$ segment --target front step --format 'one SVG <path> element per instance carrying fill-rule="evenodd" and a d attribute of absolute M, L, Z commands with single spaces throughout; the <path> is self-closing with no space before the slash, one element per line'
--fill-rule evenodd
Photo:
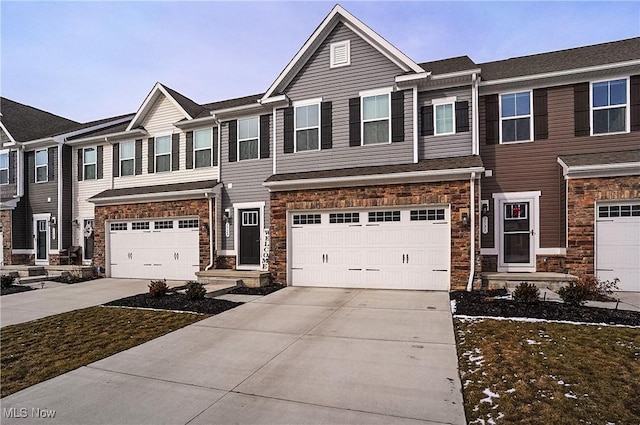
<path fill-rule="evenodd" d="M 270 283 L 270 273 L 262 271 L 242 271 L 227 269 L 210 269 L 212 270 L 201 271 L 196 273 L 198 282 L 206 285 L 210 283 L 216 283 L 222 280 L 228 280 L 239 281 L 239 286 L 254 287 L 259 287 L 268 286 Z"/>
<path fill-rule="evenodd" d="M 69 272 L 61 272 L 59 273 L 50 273 L 47 275 L 30 276 L 26 277 L 20 277 L 17 282 L 24 285 L 29 285 L 53 280 L 62 277 L 67 277 L 70 275 Z"/>
<path fill-rule="evenodd" d="M 207 291 L 205 298 L 213 298 L 218 296 L 223 295 L 240 286 L 242 286 L 242 281 L 240 280 L 224 278 L 211 278 L 210 283 L 203 285 Z"/>
<path fill-rule="evenodd" d="M 527 282 L 533 284 L 540 289 L 549 289 L 555 292 L 562 287 L 566 286 L 571 282 L 578 280 L 577 276 L 568 274 L 547 272 L 534 272 L 530 273 L 522 272 L 513 272 L 511 273 L 483 273 L 483 286 L 489 289 L 514 289 L 522 282 Z"/>

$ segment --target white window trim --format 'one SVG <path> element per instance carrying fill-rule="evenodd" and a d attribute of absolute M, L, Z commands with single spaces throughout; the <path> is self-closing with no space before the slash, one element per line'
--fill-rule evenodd
<path fill-rule="evenodd" d="M 591 81 L 589 85 L 589 104 L 590 136 L 605 136 L 619 134 L 625 134 L 630 132 L 630 78 L 627 76 L 623 76 L 619 77 L 611 77 L 603 80 Z M 598 83 L 614 81 L 623 79 L 626 80 L 626 93 L 625 116 L 625 130 L 623 131 L 616 132 L 594 133 L 594 129 L 593 120 L 594 110 L 598 110 L 611 109 L 617 107 L 621 107 L 621 105 L 594 108 L 593 103 L 593 85 Z"/>
<path fill-rule="evenodd" d="M 351 59 L 350 52 L 350 40 L 344 40 L 344 41 L 332 43 L 330 45 L 330 68 L 336 68 L 348 66 L 351 64 L 350 57 Z M 346 46 L 346 62 L 340 63 L 335 63 L 335 49 L 342 47 L 342 46 Z"/>
<path fill-rule="evenodd" d="M 443 136 L 456 134 L 456 115 L 455 104 L 458 98 L 454 96 L 453 97 L 441 98 L 432 100 L 433 109 L 433 122 L 434 136 Z M 437 130 L 437 106 L 442 106 L 445 105 L 452 105 L 452 132 L 438 133 Z"/>
<path fill-rule="evenodd" d="M 387 144 L 391 144 L 391 135 L 392 131 L 391 126 L 391 93 L 394 89 L 391 87 L 369 90 L 359 92 L 360 100 L 360 124 L 361 146 L 374 146 Z M 388 141 L 381 143 L 365 144 L 364 126 L 365 122 L 364 115 L 364 99 L 367 97 L 379 96 L 380 95 L 388 95 L 388 115 L 387 120 L 389 124 L 388 127 Z M 383 121 L 383 119 L 374 119 L 370 120 L 365 121 L 370 122 Z"/>
<path fill-rule="evenodd" d="M 237 120 L 237 162 L 243 161 L 260 160 L 260 120 L 259 116 L 252 116 L 243 118 Z M 257 119 L 257 123 L 258 128 L 257 137 L 255 138 L 248 138 L 240 139 L 240 121 L 250 120 L 251 119 Z M 251 158 L 241 159 L 240 152 L 240 143 L 243 141 L 249 141 L 252 140 L 257 140 L 258 147 L 257 154 L 257 158 Z"/>
<path fill-rule="evenodd" d="M 500 144 L 507 144 L 528 143 L 534 140 L 533 134 L 534 130 L 533 115 L 533 90 L 521 90 L 517 91 L 500 93 L 498 97 L 499 103 L 499 136 Z M 529 92 L 530 114 L 526 115 L 516 115 L 511 117 L 505 118 L 502 117 L 502 96 L 507 95 L 522 93 Z M 530 132 L 528 140 L 522 140 L 506 142 L 503 141 L 502 126 L 503 120 L 513 120 L 518 119 L 525 118 L 529 116 L 529 123 Z"/>
<path fill-rule="evenodd" d="M 293 102 L 294 112 L 294 153 L 301 152 L 313 152 L 321 150 L 321 118 L 322 114 L 321 109 L 322 98 L 316 98 L 307 100 Z M 311 106 L 314 105 L 318 105 L 318 125 L 314 126 L 301 128 L 297 128 L 297 109 L 300 107 Z M 313 149 L 301 151 L 298 151 L 297 142 L 297 134 L 298 130 L 308 130 L 318 128 L 318 149 Z"/>
<path fill-rule="evenodd" d="M 83 180 L 96 180 L 98 179 L 97 174 L 97 165 L 98 157 L 97 159 L 98 152 L 97 154 L 98 151 L 96 146 L 92 146 L 90 147 L 86 147 L 82 148 L 82 153 L 83 163 L 82 170 Z M 85 151 L 90 149 L 94 149 L 96 157 L 96 161 L 92 163 L 87 163 L 85 160 Z M 91 179 L 87 179 L 87 177 L 85 171 L 85 167 L 88 165 L 95 165 L 96 170 L 95 175 L 95 177 Z"/>
<path fill-rule="evenodd" d="M 172 134 L 164 135 L 154 136 L 154 172 L 156 173 L 161 172 L 159 173 L 171 172 L 171 165 L 173 160 L 172 155 L 173 145 Z M 158 157 L 167 155 L 168 153 L 158 154 L 157 143 L 157 138 L 168 137 L 170 142 L 169 147 L 170 145 L 169 154 L 168 152 L 169 158 L 169 170 L 158 171 L 157 162 Z M 133 168 L 135 169 L 135 163 Z M 134 172 L 135 175 L 135 170 Z"/>
<path fill-rule="evenodd" d="M 37 183 L 43 183 L 48 182 L 48 160 L 49 162 L 48 153 L 48 149 L 44 148 L 46 149 L 40 149 L 35 151 L 34 156 L 34 182 Z M 47 155 L 47 159 L 46 164 L 42 165 L 37 165 L 37 156 L 38 152 L 42 152 L 43 150 Z M 43 167 L 46 169 L 45 178 L 46 179 L 38 181 L 38 168 L 42 168 Z"/>
<path fill-rule="evenodd" d="M 119 151 L 119 156 L 118 160 L 119 160 L 118 164 L 119 168 L 119 177 L 131 177 L 135 176 L 135 141 L 126 141 L 121 143 Z M 133 160 L 134 167 L 133 168 L 133 174 L 124 176 L 122 172 L 122 162 L 127 160 Z M 132 157 L 123 158 L 122 153 L 123 153 L 122 146 L 125 143 L 133 143 L 134 148 L 134 152 Z M 154 139 L 154 166 L 155 164 L 155 137 Z"/>
<path fill-rule="evenodd" d="M 193 130 L 193 169 L 213 167 L 214 165 L 213 156 L 214 152 L 213 145 L 214 147 L 213 138 L 213 130 L 212 126 L 207 128 L 202 128 Z M 210 133 L 210 142 L 209 147 L 203 148 L 196 148 L 196 140 L 195 136 L 196 132 L 200 131 L 204 131 L 209 129 Z M 210 165 L 208 166 L 197 167 L 197 163 L 196 158 L 197 157 L 196 153 L 200 151 L 207 150 L 207 149 L 211 151 L 210 158 Z"/>
<path fill-rule="evenodd" d="M 10 159 L 9 150 L 2 150 L 4 151 L 0 151 L 0 155 L 6 155 L 7 157 L 7 168 L 0 168 L 0 170 L 6 170 L 7 172 L 7 182 L 5 183 L 1 183 L 0 181 L 0 185 L 8 185 L 10 180 L 9 177 L 10 163 Z"/>

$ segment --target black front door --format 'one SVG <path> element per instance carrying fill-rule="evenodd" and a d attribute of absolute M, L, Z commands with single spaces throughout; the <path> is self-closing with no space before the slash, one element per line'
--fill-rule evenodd
<path fill-rule="evenodd" d="M 47 260 L 47 220 L 36 220 L 36 260 Z"/>
<path fill-rule="evenodd" d="M 260 264 L 260 209 L 245 209 L 239 211 L 240 225 L 239 239 L 240 249 L 240 265 L 256 265 Z"/>

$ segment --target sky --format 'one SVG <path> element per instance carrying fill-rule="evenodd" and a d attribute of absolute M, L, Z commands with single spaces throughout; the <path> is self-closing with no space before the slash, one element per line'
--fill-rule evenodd
<path fill-rule="evenodd" d="M 271 84 L 333 7 L 335 2 L 288 2 L 154 1 L 16 2 L 1 0 L 0 8 L 0 95 L 81 122 L 85 122 L 137 111 L 154 84 L 159 81 L 200 104 L 264 92 Z M 555 2 L 410 1 L 378 2 L 355 1 L 339 4 L 418 63 L 464 55 L 478 63 L 640 36 L 640 2 Z"/>

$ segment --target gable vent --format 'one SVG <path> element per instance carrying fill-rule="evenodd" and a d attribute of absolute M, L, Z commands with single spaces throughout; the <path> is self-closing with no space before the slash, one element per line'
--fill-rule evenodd
<path fill-rule="evenodd" d="M 350 42 L 351 41 L 347 40 L 342 42 L 332 43 L 330 46 L 330 67 L 332 68 L 350 65 Z"/>

